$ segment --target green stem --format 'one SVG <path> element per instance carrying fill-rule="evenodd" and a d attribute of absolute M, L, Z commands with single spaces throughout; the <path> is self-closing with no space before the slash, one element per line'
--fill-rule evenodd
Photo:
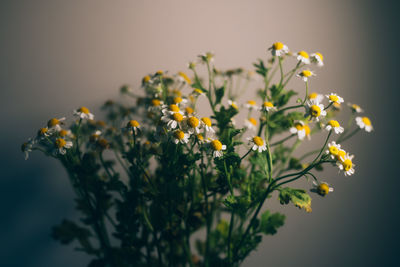
<path fill-rule="evenodd" d="M 286 137 L 281 140 L 271 144 L 270 146 L 272 146 L 270 147 L 278 145 L 290 139 L 295 136 L 297 135 L 295 134 L 291 134 L 293 135 L 290 135 Z"/>
<path fill-rule="evenodd" d="M 231 241 L 232 233 L 234 222 L 234 216 L 235 214 L 233 210 L 232 210 L 230 222 L 229 226 L 228 239 L 228 244 L 227 248 L 228 254 L 228 259 L 229 265 L 232 265 L 232 258 Z"/>

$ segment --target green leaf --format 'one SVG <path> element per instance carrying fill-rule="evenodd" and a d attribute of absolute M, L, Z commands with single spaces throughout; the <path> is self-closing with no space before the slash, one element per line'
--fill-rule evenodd
<path fill-rule="evenodd" d="M 265 234 L 273 235 L 277 232 L 277 228 L 278 228 L 284 225 L 285 215 L 279 213 L 275 213 L 271 214 L 267 209 L 261 216 L 260 231 L 264 233 Z"/>
<path fill-rule="evenodd" d="M 262 76 L 265 77 L 267 75 L 268 71 L 268 70 L 265 66 L 263 60 L 259 59 L 258 62 L 259 63 L 255 63 L 252 65 L 256 68 L 256 72 Z"/>
<path fill-rule="evenodd" d="M 224 85 L 221 87 L 216 89 L 215 92 L 216 97 L 215 104 L 217 104 L 221 103 L 221 101 L 224 95 L 226 86 L 227 85 L 227 81 L 224 81 Z"/>
<path fill-rule="evenodd" d="M 306 212 L 310 212 L 312 211 L 311 206 L 311 197 L 307 194 L 305 190 L 299 189 L 295 189 L 287 187 L 280 190 L 279 199 L 281 204 L 287 204 L 291 201 L 295 206 L 305 210 Z"/>

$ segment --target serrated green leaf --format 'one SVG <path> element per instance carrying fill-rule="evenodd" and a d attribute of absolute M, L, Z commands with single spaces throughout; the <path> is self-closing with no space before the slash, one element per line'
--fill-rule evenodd
<path fill-rule="evenodd" d="M 221 103 L 221 101 L 224 95 L 226 86 L 227 85 L 227 81 L 224 81 L 224 85 L 221 87 L 216 89 L 215 92 L 216 97 L 215 104 L 217 104 Z"/>
<path fill-rule="evenodd" d="M 275 213 L 271 214 L 267 209 L 261 216 L 260 231 L 264 233 L 265 234 L 273 235 L 277 232 L 277 228 L 278 228 L 284 225 L 285 215 L 279 213 Z"/>
<path fill-rule="evenodd" d="M 311 206 L 311 197 L 307 194 L 305 190 L 299 189 L 295 189 L 287 187 L 280 190 L 279 199 L 281 204 L 287 204 L 291 201 L 295 206 L 305 210 L 306 212 L 310 212 L 312 211 Z"/>

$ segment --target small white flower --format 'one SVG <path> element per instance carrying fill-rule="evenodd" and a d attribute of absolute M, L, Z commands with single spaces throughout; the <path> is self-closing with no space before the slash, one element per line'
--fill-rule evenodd
<path fill-rule="evenodd" d="M 361 129 L 365 129 L 366 132 L 371 132 L 373 129 L 373 127 L 369 118 L 367 117 L 356 117 L 355 119 L 357 124 Z"/>
<path fill-rule="evenodd" d="M 344 99 L 336 94 L 335 93 L 331 93 L 331 94 L 325 96 L 329 99 L 330 104 L 331 102 L 340 104 L 344 102 Z"/>
<path fill-rule="evenodd" d="M 191 134 L 195 134 L 193 133 L 199 134 L 200 132 L 200 130 L 201 124 L 199 119 L 193 116 L 191 116 L 186 120 L 186 124 L 188 129 L 188 133 Z"/>
<path fill-rule="evenodd" d="M 208 139 L 207 141 L 210 145 L 210 146 L 213 151 L 213 157 L 219 157 L 223 156 L 223 152 L 222 151 L 226 150 L 226 145 L 223 145 L 219 140 L 215 139 Z"/>
<path fill-rule="evenodd" d="M 70 141 L 66 141 L 65 139 L 61 138 L 57 138 L 54 143 L 55 147 L 54 154 L 58 154 L 65 155 L 66 153 L 66 149 L 70 149 L 73 145 L 74 144 Z"/>
<path fill-rule="evenodd" d="M 306 109 L 307 113 L 306 116 L 311 116 L 311 119 L 316 119 L 314 120 L 319 121 L 319 118 L 322 117 L 326 116 L 326 112 L 324 109 L 324 105 L 314 100 L 308 100 L 307 103 Z"/>
<path fill-rule="evenodd" d="M 289 129 L 292 134 L 297 134 L 299 140 L 303 140 L 306 136 L 310 141 L 310 133 L 311 131 L 308 125 L 307 125 L 302 121 L 295 121 L 294 124 L 294 126 Z"/>
<path fill-rule="evenodd" d="M 295 76 L 302 78 L 303 81 L 306 82 L 307 82 L 310 77 L 315 76 L 317 75 L 312 72 L 313 71 L 308 70 L 304 70 L 302 71 Z"/>
<path fill-rule="evenodd" d="M 191 94 L 192 95 L 197 97 L 200 96 L 204 96 L 205 94 L 201 89 L 195 88 L 194 88 Z"/>
<path fill-rule="evenodd" d="M 305 64 L 310 64 L 310 58 L 307 52 L 303 51 L 301 51 L 297 53 L 297 60 Z"/>
<path fill-rule="evenodd" d="M 355 166 L 352 161 L 352 160 L 354 156 L 352 155 L 347 154 L 339 161 L 337 161 L 337 165 L 339 168 L 339 169 L 344 171 L 345 176 L 349 176 L 353 174 L 354 174 L 355 171 L 353 167 Z"/>
<path fill-rule="evenodd" d="M 258 150 L 259 154 L 260 153 L 267 150 L 265 142 L 262 138 L 258 136 L 255 136 L 251 138 L 246 138 L 249 140 L 249 144 L 250 144 L 254 145 L 252 147 L 253 152 Z"/>
<path fill-rule="evenodd" d="M 140 125 L 138 121 L 134 120 L 130 120 L 127 124 L 125 128 L 130 134 L 136 133 L 135 134 L 135 135 L 139 133 L 138 132 L 140 129 Z"/>
<path fill-rule="evenodd" d="M 85 119 L 92 120 L 94 119 L 94 115 L 91 113 L 90 112 L 88 108 L 82 106 L 78 109 L 74 111 L 74 115 L 79 117 L 81 119 Z"/>
<path fill-rule="evenodd" d="M 266 101 L 262 104 L 262 106 L 260 110 L 262 111 L 264 110 L 268 112 L 272 111 L 276 111 L 277 109 L 273 104 L 272 102 Z"/>
<path fill-rule="evenodd" d="M 48 132 L 49 134 L 60 131 L 61 129 L 61 125 L 65 119 L 65 117 L 61 117 L 63 118 L 53 118 L 49 120 L 47 124 L 48 128 Z"/>
<path fill-rule="evenodd" d="M 173 99 L 174 104 L 182 107 L 183 106 L 187 106 L 185 105 L 189 102 L 188 101 L 186 98 L 182 98 L 178 96 Z"/>
<path fill-rule="evenodd" d="M 329 154 L 332 159 L 335 159 L 340 160 L 340 157 L 344 157 L 346 153 L 345 151 L 341 149 L 341 145 L 336 143 L 335 141 L 330 142 L 332 143 L 328 143 L 328 149 L 324 152 L 327 154 Z"/>
<path fill-rule="evenodd" d="M 191 134 L 185 133 L 181 130 L 178 129 L 173 132 L 173 135 L 174 143 L 177 144 L 179 143 L 184 144 L 188 143 L 190 135 Z"/>
<path fill-rule="evenodd" d="M 228 100 L 228 104 L 235 109 L 238 110 L 238 106 L 236 102 L 232 100 Z"/>
<path fill-rule="evenodd" d="M 326 196 L 329 193 L 334 191 L 334 188 L 329 185 L 328 183 L 324 182 L 318 183 L 320 182 L 313 181 L 314 190 L 320 195 L 322 196 Z"/>
<path fill-rule="evenodd" d="M 36 140 L 31 138 L 29 138 L 27 142 L 23 143 L 21 147 L 22 152 L 26 153 L 25 154 L 25 159 L 26 161 L 29 157 L 29 153 L 32 152 L 33 145 L 36 143 Z"/>
<path fill-rule="evenodd" d="M 156 98 L 155 98 L 151 100 L 150 103 L 149 111 L 157 111 L 164 106 L 162 101 Z"/>
<path fill-rule="evenodd" d="M 317 63 L 318 66 L 321 67 L 324 65 L 323 61 L 323 57 L 321 53 L 317 52 L 312 54 L 311 55 L 311 60 L 313 63 Z"/>
<path fill-rule="evenodd" d="M 185 116 L 184 116 L 179 112 L 174 112 L 176 113 L 164 115 L 161 119 L 162 121 L 166 123 L 168 128 L 170 129 L 174 129 L 184 120 Z"/>
<path fill-rule="evenodd" d="M 351 108 L 352 112 L 357 113 L 362 113 L 363 111 L 363 110 L 359 105 L 350 103 L 347 103 L 347 105 Z"/>
<path fill-rule="evenodd" d="M 201 124 L 203 128 L 204 128 L 206 132 L 209 132 L 213 133 L 215 132 L 213 128 L 212 129 L 212 124 L 211 119 L 207 117 L 203 117 L 202 119 L 201 117 Z"/>
<path fill-rule="evenodd" d="M 276 42 L 268 49 L 271 50 L 272 55 L 275 56 L 279 56 L 279 57 L 284 55 L 288 53 L 289 51 L 288 47 L 282 43 L 280 42 Z"/>
<path fill-rule="evenodd" d="M 332 120 L 328 121 L 328 122 L 325 128 L 325 129 L 329 131 L 333 129 L 336 134 L 338 134 L 343 133 L 344 129 L 344 128 L 340 126 L 339 122 L 335 120 Z"/>
<path fill-rule="evenodd" d="M 251 118 L 245 120 L 245 127 L 248 129 L 252 130 L 256 130 L 257 122 L 257 120 L 256 119 L 251 117 Z"/>
<path fill-rule="evenodd" d="M 314 92 L 310 94 L 309 93 L 308 98 L 309 100 L 313 100 L 319 103 L 324 99 L 324 96 L 321 94 L 319 94 Z"/>
<path fill-rule="evenodd" d="M 246 108 L 250 110 L 255 109 L 259 109 L 258 105 L 257 107 L 256 101 L 252 100 L 248 100 L 245 105 Z"/>
<path fill-rule="evenodd" d="M 162 108 L 162 112 L 164 116 L 173 115 L 171 114 L 177 113 L 181 113 L 179 114 L 183 115 L 183 113 L 177 105 L 173 104 L 169 105 L 163 105 Z"/>
<path fill-rule="evenodd" d="M 45 128 L 40 128 L 37 133 L 37 136 L 35 142 L 38 142 L 48 137 L 53 133 L 51 131 L 50 133 L 48 127 L 43 127 Z"/>
<path fill-rule="evenodd" d="M 179 81 L 183 82 L 181 83 L 186 83 L 190 85 L 192 83 L 190 78 L 183 72 L 178 72 L 178 77 Z"/>
<path fill-rule="evenodd" d="M 210 62 L 208 63 L 212 63 L 214 60 L 214 53 L 212 52 L 207 52 L 203 53 L 200 55 L 199 56 L 201 60 L 205 63 Z"/>

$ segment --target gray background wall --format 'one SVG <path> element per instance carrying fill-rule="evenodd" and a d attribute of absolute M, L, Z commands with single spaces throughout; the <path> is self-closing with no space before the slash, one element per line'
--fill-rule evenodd
<path fill-rule="evenodd" d="M 349 178 L 340 175 L 332 168 L 323 174 L 335 187 L 335 192 L 325 198 L 313 197 L 313 213 L 307 214 L 295 208 L 270 204 L 269 208 L 281 211 L 287 215 L 287 223 L 275 236 L 266 238 L 258 250 L 245 262 L 243 266 L 395 266 L 397 261 L 399 206 L 398 190 L 400 186 L 398 173 L 399 99 L 398 72 L 399 22 L 395 1 L 140 1 L 4 1 L 0 2 L 0 117 L 1 121 L 0 188 L 0 266 L 85 266 L 88 260 L 85 256 L 51 240 L 49 228 L 65 217 L 77 218 L 73 208 L 73 195 L 60 164 L 37 153 L 32 154 L 29 161 L 24 161 L 18 147 L 51 117 L 71 115 L 71 110 L 81 105 L 86 105 L 97 113 L 99 105 L 108 98 L 116 98 L 120 84 L 127 83 L 138 86 L 142 75 L 161 69 L 173 71 L 184 70 L 187 62 L 203 51 L 211 50 L 216 53 L 216 64 L 221 68 L 241 66 L 248 68 L 259 57 L 265 57 L 266 49 L 274 41 L 281 40 L 294 50 L 320 51 L 324 53 L 326 65 L 312 82 L 313 89 L 325 93 L 336 91 L 347 100 L 360 104 L 371 118 L 375 128 L 372 134 L 362 134 L 345 145 L 356 155 L 356 174 Z M 295 80 L 290 85 L 300 91 L 301 83 Z"/>

